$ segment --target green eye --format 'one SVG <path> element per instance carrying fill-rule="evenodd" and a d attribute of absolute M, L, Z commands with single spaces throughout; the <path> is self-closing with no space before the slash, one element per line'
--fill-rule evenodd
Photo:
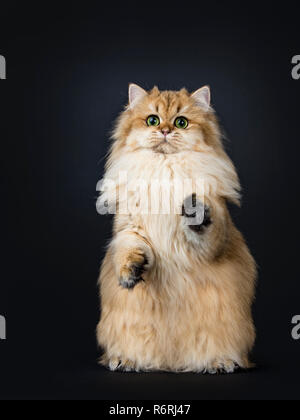
<path fill-rule="evenodd" d="M 188 121 L 187 119 L 183 117 L 180 117 L 175 120 L 175 126 L 180 129 L 186 129 L 188 126 Z"/>
<path fill-rule="evenodd" d="M 160 125 L 160 121 L 159 117 L 152 115 L 147 118 L 147 124 L 150 128 L 150 126 L 154 126 L 156 127 Z"/>

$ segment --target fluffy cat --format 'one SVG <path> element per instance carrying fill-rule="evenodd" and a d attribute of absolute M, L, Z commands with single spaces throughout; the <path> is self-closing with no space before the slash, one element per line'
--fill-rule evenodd
<path fill-rule="evenodd" d="M 153 198 L 160 204 L 170 199 L 177 213 L 156 214 L 134 211 L 140 200 L 137 193 L 132 191 L 126 195 L 118 194 L 114 224 L 114 233 L 101 269 L 100 284 L 102 313 L 97 332 L 98 342 L 104 352 L 101 363 L 113 370 L 134 371 L 208 372 L 213 374 L 220 372 L 233 373 L 238 367 L 250 368 L 249 355 L 255 340 L 255 330 L 252 319 L 251 308 L 254 297 L 256 277 L 256 265 L 241 234 L 234 225 L 227 208 L 227 201 L 239 204 L 240 184 L 234 167 L 223 147 L 218 123 L 210 103 L 210 88 L 204 87 L 191 94 L 186 90 L 160 92 L 157 87 L 148 92 L 133 83 L 129 88 L 129 104 L 118 119 L 113 136 L 113 144 L 107 164 L 104 186 L 113 180 L 117 186 L 118 193 L 122 192 L 131 181 L 142 179 L 149 183 L 155 179 L 180 180 L 191 179 L 193 186 L 183 201 L 175 194 L 168 197 L 161 194 Z M 113 196 L 108 186 L 101 197 L 101 202 L 111 203 Z M 127 213 L 118 211 L 125 196 L 130 209 Z M 193 189 L 200 179 L 204 190 L 199 195 Z M 202 217 L 197 219 L 196 212 L 197 204 L 202 210 Z M 127 181 L 120 180 L 120 172 L 127 172 Z M 146 194 L 150 194 L 150 189 L 146 189 Z"/>

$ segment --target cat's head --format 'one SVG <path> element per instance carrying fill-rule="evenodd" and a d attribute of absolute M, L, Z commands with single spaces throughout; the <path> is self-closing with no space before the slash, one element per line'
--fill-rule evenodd
<path fill-rule="evenodd" d="M 124 147 L 128 151 L 134 151 L 144 149 L 151 150 L 156 153 L 172 154 L 184 151 L 202 151 L 210 147 L 221 147 L 218 125 L 214 113 L 210 105 L 210 89 L 206 86 L 191 94 L 185 89 L 178 91 L 160 91 L 156 86 L 149 92 L 132 83 L 129 87 L 129 104 L 118 120 L 113 137 L 116 141 L 119 149 Z"/>

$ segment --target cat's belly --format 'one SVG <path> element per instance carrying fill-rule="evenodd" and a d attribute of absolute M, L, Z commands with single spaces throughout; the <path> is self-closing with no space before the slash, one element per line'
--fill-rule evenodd
<path fill-rule="evenodd" d="M 250 321 L 242 317 L 234 318 L 231 311 L 237 299 L 233 291 L 223 291 L 221 287 L 217 287 L 210 282 L 206 284 L 198 281 L 198 277 L 194 272 L 184 276 L 180 270 L 167 272 L 171 268 L 168 266 L 157 273 L 163 282 L 158 285 L 156 277 L 151 284 L 146 282 L 139 285 L 131 293 L 117 289 L 114 293 L 114 306 L 110 307 L 105 305 L 103 309 L 103 317 L 98 331 L 101 343 L 105 348 L 109 357 L 124 361 L 131 361 L 136 369 L 155 369 L 188 370 L 201 371 L 212 361 L 221 356 L 240 362 L 238 348 L 244 349 L 253 339 L 253 331 Z M 240 336 L 239 331 L 246 331 L 245 345 L 240 343 Z M 220 308 L 229 308 L 225 313 Z M 225 337 L 232 337 L 229 342 Z"/>

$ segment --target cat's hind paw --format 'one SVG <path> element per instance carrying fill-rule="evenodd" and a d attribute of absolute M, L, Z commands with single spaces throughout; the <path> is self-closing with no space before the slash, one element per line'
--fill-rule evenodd
<path fill-rule="evenodd" d="M 128 372 L 126 373 L 132 372 L 136 372 L 136 368 L 134 363 L 128 360 L 121 360 L 118 358 L 113 358 L 109 360 L 107 364 L 108 369 L 112 372 Z"/>
<path fill-rule="evenodd" d="M 218 374 L 232 374 L 236 371 L 240 369 L 240 367 L 237 363 L 232 360 L 228 359 L 223 359 L 225 360 L 216 360 L 209 364 L 208 365 L 203 372 L 205 374 L 215 375 Z"/>

